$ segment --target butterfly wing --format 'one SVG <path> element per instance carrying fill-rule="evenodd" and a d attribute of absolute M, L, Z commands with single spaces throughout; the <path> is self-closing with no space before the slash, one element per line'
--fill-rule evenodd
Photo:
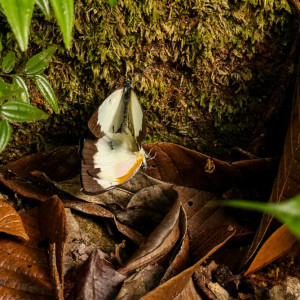
<path fill-rule="evenodd" d="M 144 153 L 139 151 L 133 152 L 137 148 L 133 138 L 128 135 L 119 133 L 117 134 L 110 134 L 110 136 L 106 135 L 102 138 L 96 141 L 90 140 L 85 140 L 83 148 L 81 153 L 82 157 L 82 161 L 81 180 L 84 192 L 88 194 L 95 194 L 103 192 L 124 183 L 134 176 L 141 166 L 144 159 Z"/>
<path fill-rule="evenodd" d="M 106 99 L 104 101 L 92 116 L 88 123 L 89 128 L 93 134 L 97 137 L 102 138 L 106 133 L 110 132 L 113 133 L 118 132 L 123 122 L 124 102 L 122 101 L 123 89 L 119 89 L 114 92 Z"/>
<path fill-rule="evenodd" d="M 146 134 L 145 125 L 143 114 L 142 110 L 137 97 L 134 91 L 132 89 L 131 94 L 131 98 L 129 104 L 129 114 L 130 122 L 132 123 L 133 127 L 134 135 L 138 143 L 141 144 L 142 140 L 144 139 Z"/>

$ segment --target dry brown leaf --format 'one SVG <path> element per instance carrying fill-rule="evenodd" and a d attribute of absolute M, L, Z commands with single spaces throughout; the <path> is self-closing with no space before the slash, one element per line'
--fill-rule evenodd
<path fill-rule="evenodd" d="M 101 254 L 98 250 L 94 250 L 91 254 L 87 261 L 78 269 L 76 278 L 75 279 L 75 299 L 87 300 L 96 299 L 114 299 L 114 298 L 118 292 L 120 285 L 124 281 L 126 277 L 116 271 L 112 266 L 112 265 L 105 260 L 101 258 Z"/>
<path fill-rule="evenodd" d="M 118 230 L 137 244 L 140 245 L 145 241 L 145 237 L 142 234 L 135 230 L 121 223 L 115 218 L 113 213 L 99 205 L 92 203 L 86 203 L 81 201 L 75 200 L 64 200 L 63 202 L 65 206 L 66 207 L 74 209 L 78 211 L 97 216 L 112 219 L 116 226 Z"/>
<path fill-rule="evenodd" d="M 160 222 L 169 211 L 177 198 L 177 193 L 174 191 L 172 186 L 168 184 L 157 184 L 152 186 L 144 188 L 133 194 L 125 210 L 115 210 L 115 214 L 118 219 L 121 223 L 136 229 L 148 236 Z"/>
<path fill-rule="evenodd" d="M 19 194 L 25 197 L 35 199 L 43 202 L 49 199 L 53 194 L 53 193 L 49 191 L 34 184 L 26 179 L 9 172 L 5 171 L 7 172 L 1 173 L 0 174 L 0 182 L 1 182 L 10 189 Z"/>
<path fill-rule="evenodd" d="M 175 256 L 174 259 L 170 258 L 171 263 L 170 264 L 167 269 L 163 277 L 160 282 L 160 284 L 164 283 L 165 282 L 174 276 L 180 273 L 188 264 L 190 258 L 189 255 L 189 239 L 187 223 L 187 217 L 185 212 L 181 207 L 180 218 L 180 227 L 181 237 L 182 235 L 181 241 L 178 246 L 174 251 Z"/>
<path fill-rule="evenodd" d="M 15 236 L 19 237 L 24 240 L 27 241 L 29 238 L 25 231 L 20 215 L 17 212 L 12 206 L 0 200 L 0 232 L 2 232 Z"/>
<path fill-rule="evenodd" d="M 297 77 L 295 87 L 295 91 L 293 101 L 293 106 L 291 112 L 290 122 L 285 141 L 283 153 L 280 162 L 277 176 L 275 180 L 269 202 L 272 203 L 277 203 L 290 198 L 299 193 L 300 189 L 300 175 L 299 171 L 300 167 L 300 65 L 299 63 Z M 259 246 L 272 220 L 272 215 L 264 214 L 252 244 L 245 258 L 245 264 L 249 261 Z"/>
<path fill-rule="evenodd" d="M 95 195 L 90 195 L 84 194 L 81 190 L 80 176 L 78 175 L 71 179 L 66 181 L 58 182 L 52 182 L 57 188 L 69 194 L 78 199 L 93 203 L 109 205 L 116 204 L 125 209 L 132 196 L 142 189 L 148 187 L 154 186 L 157 184 L 161 183 L 161 182 L 142 173 L 143 172 L 138 172 L 132 179 L 118 187 L 101 194 Z"/>
<path fill-rule="evenodd" d="M 63 267 L 64 246 L 67 239 L 67 232 L 66 217 L 64 207 L 62 202 L 57 196 L 53 196 L 53 197 L 42 204 L 39 208 L 39 219 L 40 229 L 42 237 L 46 239 L 49 244 L 55 244 L 56 254 L 55 252 L 56 261 L 55 265 L 57 268 L 61 284 L 63 287 L 63 276 L 64 272 Z"/>
<path fill-rule="evenodd" d="M 159 299 L 170 300 L 179 294 L 188 284 L 191 277 L 199 265 L 208 257 L 221 247 L 231 236 L 224 240 L 218 245 L 213 248 L 211 248 L 209 252 L 200 260 L 192 266 L 180 273 L 156 288 L 152 291 L 139 300 L 155 300 Z"/>
<path fill-rule="evenodd" d="M 114 217 L 114 219 L 113 219 L 116 226 L 119 231 L 138 245 L 140 245 L 144 243 L 146 239 L 141 233 L 121 223 Z"/>
<path fill-rule="evenodd" d="M 189 252 L 194 261 L 198 261 L 209 252 L 209 250 L 219 244 L 223 241 L 234 235 L 236 229 L 241 230 L 244 228 L 231 216 L 227 213 L 224 208 L 206 206 L 210 200 L 219 199 L 220 195 L 207 192 L 199 191 L 195 189 L 185 188 L 187 187 L 176 186 L 175 189 L 178 193 L 178 195 L 187 216 L 187 224 L 190 241 Z"/>
<path fill-rule="evenodd" d="M 119 231 L 139 245 L 145 241 L 145 237 L 138 231 L 130 227 L 132 226 L 141 230 L 145 227 L 150 231 L 155 224 L 156 212 L 159 216 L 157 224 L 159 223 L 168 210 L 172 205 L 177 196 L 177 194 L 170 185 L 162 184 L 157 184 L 158 180 L 154 180 L 143 174 L 137 174 L 136 181 L 132 181 L 131 185 L 138 182 L 137 186 L 127 186 L 126 197 L 122 199 L 122 206 L 126 206 L 121 210 L 118 205 L 116 210 L 115 206 L 111 207 L 115 212 L 115 214 L 103 207 L 94 203 L 88 203 L 76 200 L 63 200 L 65 206 L 86 213 L 98 216 L 112 219 Z M 114 201 L 116 205 L 119 200 L 120 190 L 119 192 L 116 188 L 114 192 L 109 190 L 110 194 L 105 196 L 107 200 L 111 205 Z M 124 193 L 125 189 L 120 192 Z M 141 224 L 138 224 L 140 219 Z M 142 188 L 144 184 L 146 187 Z M 102 195 L 96 195 L 100 197 Z"/>
<path fill-rule="evenodd" d="M 145 173 L 155 178 L 178 185 L 214 192 L 223 192 L 236 185 L 244 185 L 248 188 L 257 186 L 261 187 L 262 179 L 266 183 L 267 178 L 270 177 L 273 163 L 265 159 L 256 159 L 236 162 L 231 164 L 205 155 L 178 145 L 169 143 L 156 143 L 143 146 L 145 150 L 155 154 L 155 158 L 149 162 L 149 167 Z M 209 168 L 209 172 L 207 172 L 207 163 L 214 168 Z"/>
<path fill-rule="evenodd" d="M 0 170 L 0 182 L 17 193 L 29 198 L 35 199 L 39 201 L 45 201 L 58 192 L 54 187 L 49 185 L 44 178 L 36 175 L 40 173 L 44 173 L 53 180 L 58 181 L 67 179 L 73 176 L 77 173 L 79 173 L 80 167 L 80 160 L 78 152 L 78 147 L 73 146 L 71 147 L 61 147 L 47 152 L 43 152 L 27 156 L 3 166 Z"/>
<path fill-rule="evenodd" d="M 56 250 L 56 245 L 57 244 L 53 243 L 49 245 L 49 260 L 51 272 L 52 282 L 54 283 L 55 287 L 55 299 L 58 300 L 64 300 L 63 289 L 63 284 L 61 281 L 60 275 L 58 271 L 57 265 Z"/>
<path fill-rule="evenodd" d="M 180 235 L 179 221 L 179 217 L 181 205 L 179 201 L 177 200 L 172 207 L 172 208 L 162 221 L 150 235 L 148 238 L 133 255 L 126 264 L 126 265 L 118 270 L 122 274 L 128 274 L 134 272 L 138 268 L 151 264 L 155 263 L 167 255 L 171 251 L 178 239 Z"/>
<path fill-rule="evenodd" d="M 178 295 L 173 298 L 173 300 L 201 300 L 204 298 L 201 298 L 196 289 L 192 278 L 190 278 L 187 284 L 184 288 Z M 164 300 L 164 298 L 161 298 L 161 300 Z M 159 300 L 158 298 L 157 300 Z"/>
<path fill-rule="evenodd" d="M 28 241 L 24 243 L 19 242 L 7 238 L 3 239 L 0 239 L 0 280 L 1 284 L 0 289 L 0 295 L 7 299 L 53 299 L 54 291 L 54 287 L 52 286 L 50 272 L 46 250 L 40 247 L 41 238 L 39 229 L 38 218 L 38 209 L 36 208 L 20 215 L 21 216 L 24 227 L 29 237 Z"/>
<path fill-rule="evenodd" d="M 139 299 L 152 289 L 156 287 L 159 283 L 159 282 L 164 270 L 162 266 L 156 264 L 154 265 L 149 265 L 144 268 L 136 273 L 132 275 L 127 279 L 123 283 L 122 287 L 117 296 L 114 300 L 137 300 Z"/>
<path fill-rule="evenodd" d="M 266 241 L 262 246 L 256 255 L 250 266 L 244 274 L 246 276 L 251 273 L 263 267 L 288 252 L 296 242 L 297 238 L 287 229 L 286 225 L 283 225 L 277 229 Z"/>
<path fill-rule="evenodd" d="M 107 209 L 99 205 L 92 203 L 88 203 L 77 200 L 63 200 L 63 202 L 65 206 L 66 207 L 74 209 L 78 211 L 97 216 L 107 218 L 113 218 L 114 216 L 114 214 Z"/>
<path fill-rule="evenodd" d="M 74 176 L 79 173 L 80 167 L 80 159 L 77 146 L 67 146 L 63 147 L 56 148 L 50 151 L 36 153 L 19 159 L 4 166 L 2 172 L 8 171 L 19 176 L 27 179 L 28 180 L 36 181 L 36 176 L 30 173 L 34 171 L 39 171 L 44 173 L 54 181 L 60 181 L 65 180 Z"/>

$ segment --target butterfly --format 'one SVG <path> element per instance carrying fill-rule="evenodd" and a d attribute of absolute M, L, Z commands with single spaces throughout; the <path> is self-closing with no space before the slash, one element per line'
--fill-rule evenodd
<path fill-rule="evenodd" d="M 137 142 L 140 144 L 145 137 L 146 130 L 145 129 L 145 124 L 142 110 L 135 92 L 132 87 L 131 81 L 128 78 L 125 82 L 124 87 L 115 91 L 106 99 L 104 101 L 92 116 L 88 123 L 88 127 L 95 136 L 99 138 L 103 137 L 106 133 L 114 133 L 123 132 L 129 134 L 132 132 Z"/>
<path fill-rule="evenodd" d="M 81 182 L 84 192 L 88 194 L 97 194 L 109 190 L 126 182 L 132 178 L 138 171 L 141 167 L 145 168 L 147 164 L 146 161 L 147 156 L 140 144 L 145 135 L 145 129 L 143 113 L 130 81 L 126 80 L 124 87 L 114 92 L 103 102 L 90 119 L 88 125 L 93 134 L 100 139 L 95 140 L 85 139 L 81 151 Z"/>

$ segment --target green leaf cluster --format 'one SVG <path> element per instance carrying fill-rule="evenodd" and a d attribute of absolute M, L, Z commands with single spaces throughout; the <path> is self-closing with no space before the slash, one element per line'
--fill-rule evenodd
<path fill-rule="evenodd" d="M 7 53 L 2 62 L 2 71 L 4 76 L 12 79 L 12 83 L 8 83 L 1 76 L 0 85 L 0 118 L 3 118 L 0 121 L 0 153 L 5 148 L 8 143 L 12 133 L 12 129 L 9 122 L 15 122 L 19 123 L 39 120 L 48 118 L 48 114 L 41 110 L 30 104 L 30 97 L 27 85 L 24 79 L 33 80 L 39 90 L 53 109 L 55 113 L 59 112 L 57 101 L 54 91 L 46 77 L 41 74 L 48 66 L 52 56 L 55 50 L 54 47 L 49 47 L 29 59 L 26 64 L 24 70 L 19 74 L 10 74 L 13 70 L 15 66 L 15 53 L 11 51 Z"/>
<path fill-rule="evenodd" d="M 49 4 L 49 0 L 0 0 L 1 10 L 5 15 L 8 21 L 22 51 L 26 51 L 28 47 L 28 40 L 31 21 L 34 6 L 35 2 L 43 12 L 47 20 L 50 20 L 51 16 Z M 74 7 L 74 0 L 50 0 L 53 9 L 58 23 L 61 29 L 63 36 L 64 43 L 67 49 L 70 49 L 71 45 L 72 29 L 73 25 Z"/>
<path fill-rule="evenodd" d="M 292 233 L 300 240 L 300 194 L 286 201 L 282 202 L 278 204 L 266 203 L 257 202 L 253 201 L 239 200 L 214 201 L 214 204 L 225 206 L 237 207 L 241 208 L 254 210 L 264 212 L 272 215 L 287 226 Z"/>

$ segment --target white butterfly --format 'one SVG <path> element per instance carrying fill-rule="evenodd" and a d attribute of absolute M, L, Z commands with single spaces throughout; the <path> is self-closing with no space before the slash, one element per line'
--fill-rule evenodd
<path fill-rule="evenodd" d="M 85 139 L 81 154 L 82 158 L 81 169 L 81 181 L 84 192 L 88 194 L 97 194 L 113 188 L 124 183 L 133 177 L 141 167 L 146 167 L 146 160 L 147 156 L 139 144 L 145 135 L 145 129 L 142 109 L 141 108 L 136 95 L 132 89 L 131 82 L 126 80 L 124 88 L 118 90 L 111 94 L 101 105 L 93 115 L 89 122 L 89 129 L 100 139 L 96 140 Z"/>
<path fill-rule="evenodd" d="M 126 182 L 134 176 L 141 167 L 146 167 L 146 155 L 142 147 L 139 150 L 137 144 L 131 135 L 120 133 L 115 134 L 110 133 L 97 140 L 92 140 L 88 139 L 84 141 L 84 146 L 82 150 L 82 165 L 81 180 L 84 192 L 93 194 L 102 192 L 108 190 Z"/>
<path fill-rule="evenodd" d="M 126 80 L 123 88 L 115 91 L 107 98 L 104 101 L 90 119 L 88 125 L 92 133 L 97 137 L 101 137 L 105 134 L 110 133 L 117 133 L 121 132 L 129 134 L 133 133 L 133 135 L 138 143 L 141 143 L 145 136 L 145 125 L 142 110 L 137 97 L 132 87 L 130 80 Z"/>

